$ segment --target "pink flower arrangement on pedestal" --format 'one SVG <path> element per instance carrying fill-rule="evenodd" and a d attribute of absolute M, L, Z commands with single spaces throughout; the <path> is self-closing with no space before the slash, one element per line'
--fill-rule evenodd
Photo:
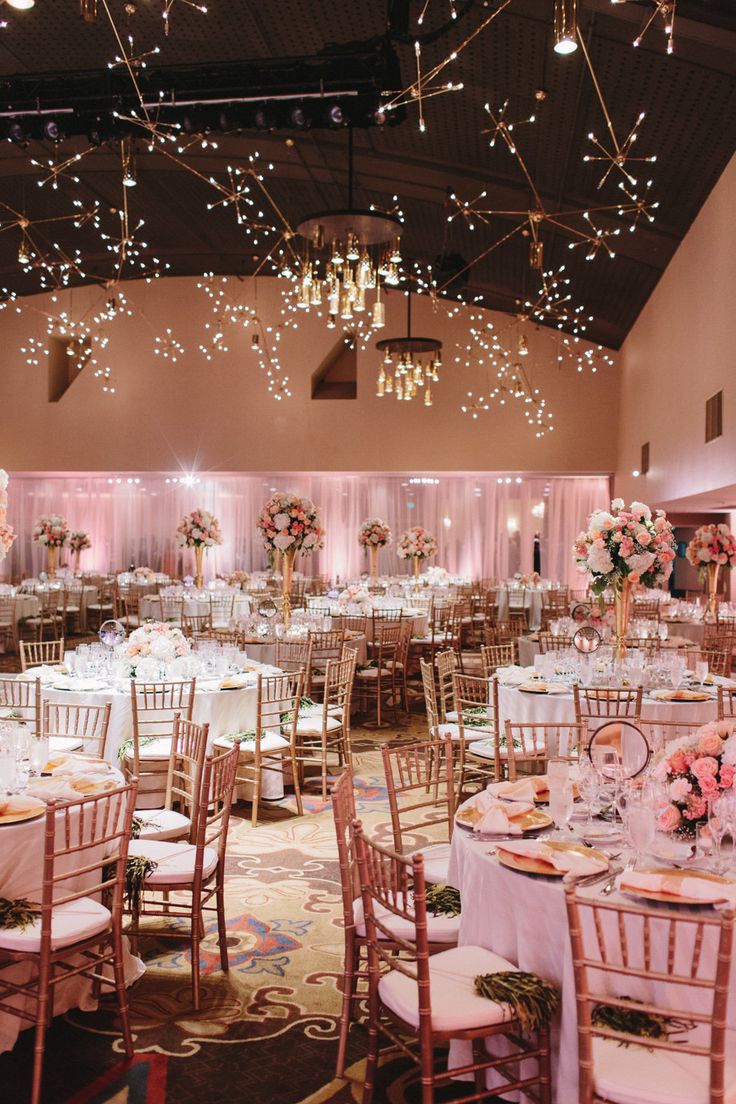
<path fill-rule="evenodd" d="M 367 550 L 372 547 L 379 548 L 385 547 L 391 544 L 392 538 L 392 533 L 388 524 L 377 518 L 364 521 L 360 527 L 358 535 L 358 543 Z"/>
<path fill-rule="evenodd" d="M 398 557 L 402 559 L 414 558 L 420 560 L 427 559 L 437 554 L 437 542 L 435 537 L 420 525 L 409 529 L 401 535 L 398 541 L 396 551 Z"/>
<path fill-rule="evenodd" d="M 736 537 L 725 524 L 708 524 L 697 529 L 686 550 L 687 560 L 695 567 L 703 571 L 711 564 L 724 568 L 730 568 L 736 566 Z"/>
<path fill-rule="evenodd" d="M 317 507 L 309 498 L 281 492 L 277 492 L 265 503 L 261 513 L 257 520 L 257 528 L 261 535 L 265 549 L 270 552 L 300 552 L 305 555 L 313 553 L 324 546 L 324 531 L 321 526 Z"/>
<path fill-rule="evenodd" d="M 223 543 L 219 520 L 211 513 L 200 508 L 193 511 L 182 519 L 177 529 L 177 542 L 180 547 L 195 547 L 199 546 L 210 547 Z"/>
<path fill-rule="evenodd" d="M 88 534 L 84 531 L 73 531 L 70 536 L 69 541 L 70 550 L 74 553 L 80 553 L 85 550 L 91 548 L 91 540 Z"/>
<path fill-rule="evenodd" d="M 668 743 L 655 769 L 656 777 L 666 786 L 669 803 L 659 812 L 658 825 L 660 830 L 683 836 L 694 836 L 698 825 L 704 825 L 708 818 L 708 803 L 733 789 L 736 776 L 736 739 L 734 722 L 714 721 L 703 726 L 694 733 Z"/>
<path fill-rule="evenodd" d="M 68 543 L 70 532 L 68 524 L 65 518 L 57 514 L 42 515 L 34 526 L 32 533 L 32 540 L 48 547 L 57 548 L 62 547 Z"/>
<path fill-rule="evenodd" d="M 4 560 L 12 545 L 16 539 L 16 535 L 12 526 L 8 525 L 6 520 L 8 496 L 7 495 L 7 488 L 9 480 L 8 474 L 4 469 L 0 469 L 0 563 Z"/>
<path fill-rule="evenodd" d="M 592 575 L 591 590 L 600 595 L 608 586 L 615 586 L 617 580 L 627 580 L 631 583 L 640 583 L 646 587 L 661 587 L 672 573 L 672 562 L 675 557 L 675 544 L 672 526 L 663 511 L 659 510 L 653 515 L 649 507 L 639 502 L 634 502 L 626 509 L 622 499 L 614 499 L 610 512 L 599 510 L 589 516 L 587 529 L 579 534 L 573 550 L 579 572 Z"/>

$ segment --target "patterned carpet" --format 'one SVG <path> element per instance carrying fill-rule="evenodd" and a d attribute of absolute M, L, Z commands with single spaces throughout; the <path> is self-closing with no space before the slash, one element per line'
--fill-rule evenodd
<path fill-rule="evenodd" d="M 240 805 L 231 823 L 227 875 L 230 975 L 220 973 L 216 937 L 211 929 L 202 949 L 202 1009 L 192 1014 L 188 950 L 146 939 L 140 947 L 148 972 L 130 992 L 136 1058 L 132 1066 L 124 1061 L 111 1012 L 104 1008 L 93 1014 L 75 1011 L 56 1019 L 48 1035 L 43 1104 L 201 1104 L 230 1097 L 262 1104 L 346 1104 L 361 1101 L 366 1032 L 360 1025 L 351 1030 L 347 1079 L 333 1080 L 338 1025 L 343 944 L 338 863 L 331 808 L 318 798 L 307 798 L 307 815 L 297 818 L 288 799 L 268 811 L 269 820 L 253 831 L 247 818 L 248 807 Z M 358 816 L 379 839 L 391 840 L 379 741 L 421 736 L 422 720 L 414 717 L 409 728 L 378 734 L 359 729 L 354 732 Z M 0 1091 L 4 1104 L 20 1104 L 28 1098 L 33 1032 L 25 1031 L 13 1052 L 0 1057 L 0 1084 L 11 1089 Z M 385 1062 L 375 1100 L 398 1104 L 418 1100 L 406 1062 Z M 451 1090 L 437 1099 L 447 1100 L 458 1094 Z"/>

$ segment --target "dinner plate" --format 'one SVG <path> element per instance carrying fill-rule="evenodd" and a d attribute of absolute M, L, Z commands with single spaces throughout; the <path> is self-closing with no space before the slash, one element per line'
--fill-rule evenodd
<path fill-rule="evenodd" d="M 620 883 L 619 886 L 620 890 L 628 895 L 660 903 L 688 906 L 705 906 L 712 907 L 714 903 L 695 898 L 672 894 L 654 890 L 643 889 L 639 887 L 628 887 Z M 726 886 L 731 886 L 735 883 L 730 879 L 704 871 L 694 870 L 678 870 L 668 867 L 648 869 L 639 873 L 647 873 L 665 875 L 674 879 L 679 878 L 694 877 L 713 882 Z M 625 874 L 621 880 L 623 884 Z"/>
<path fill-rule="evenodd" d="M 537 809 L 533 809 L 518 817 L 513 817 L 513 822 L 521 828 L 522 834 L 534 832 L 553 825 L 553 821 L 549 814 Z M 483 815 L 475 806 L 468 806 L 456 812 L 455 821 L 460 827 L 472 831 Z"/>
<path fill-rule="evenodd" d="M 537 686 L 533 682 L 521 683 L 517 688 L 520 692 L 538 694 L 560 694 L 569 693 L 569 687 L 558 684 L 551 684 L 541 683 Z"/>
<path fill-rule="evenodd" d="M 566 872 L 558 869 L 542 859 L 532 856 L 517 855 L 511 852 L 504 851 L 502 845 L 497 845 L 496 854 L 499 862 L 503 865 L 520 872 L 562 878 Z M 609 857 L 604 853 L 581 844 L 552 841 L 546 841 L 546 846 L 556 850 L 571 850 L 583 855 L 598 859 L 605 864 L 606 869 L 610 867 Z"/>
<path fill-rule="evenodd" d="M 683 702 L 687 703 L 709 701 L 713 700 L 712 695 L 705 691 L 698 691 L 686 689 L 671 690 L 661 689 L 652 692 L 651 697 L 656 700 L 670 702 Z"/>
<path fill-rule="evenodd" d="M 22 810 L 18 810 L 4 814 L 0 814 L 0 825 L 8 825 L 37 818 L 45 813 L 46 805 L 41 801 L 36 801 L 32 807 Z"/>

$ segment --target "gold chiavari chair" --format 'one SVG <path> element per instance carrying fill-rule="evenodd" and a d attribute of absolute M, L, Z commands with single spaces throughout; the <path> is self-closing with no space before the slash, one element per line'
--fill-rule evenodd
<path fill-rule="evenodd" d="M 368 944 L 369 988 L 368 1056 L 363 1089 L 363 1104 L 373 1104 L 380 1034 L 418 1065 L 424 1103 L 433 1104 L 436 1087 L 448 1084 L 458 1071 L 448 1068 L 445 1049 L 454 1038 L 472 1042 L 473 1060 L 462 1069 L 473 1077 L 474 1092 L 461 1098 L 467 1101 L 490 1100 L 494 1091 L 504 1096 L 522 1086 L 525 1098 L 551 1104 L 549 1026 L 532 1033 L 525 1031 L 506 1005 L 478 998 L 473 983 L 477 975 L 517 970 L 516 966 L 493 952 L 474 944 L 451 948 L 430 956 L 428 943 L 425 864 L 420 854 L 408 858 L 382 847 L 367 838 L 357 823 L 354 832 Z M 503 1078 L 497 1091 L 485 1088 L 486 1070 Z M 490 1038 L 503 1039 L 504 1045 L 495 1051 Z M 387 944 L 392 932 L 401 954 Z M 436 1047 L 442 1047 L 446 1057 L 436 1062 Z M 395 933 L 399 920 L 402 924 L 401 937 Z"/>
<path fill-rule="evenodd" d="M 375 718 L 370 717 L 362 721 L 363 727 L 372 728 L 386 728 L 389 723 L 383 715 L 384 698 L 388 698 L 393 712 L 394 725 L 398 725 L 398 719 L 395 664 L 402 635 L 402 627 L 400 623 L 387 622 L 378 624 L 377 634 L 373 642 L 372 658 L 366 666 L 360 665 L 356 668 L 355 685 L 360 709 L 367 711 L 371 703 L 375 702 Z"/>
<path fill-rule="evenodd" d="M 61 626 L 62 635 L 67 632 L 81 632 L 82 622 L 82 610 L 84 599 L 84 589 L 81 582 L 67 582 L 63 588 L 63 612 Z"/>
<path fill-rule="evenodd" d="M 188 614 L 183 611 L 182 620 L 182 631 L 186 637 L 197 638 L 215 638 L 210 635 L 214 632 L 211 614 L 208 612 L 200 614 Z"/>
<path fill-rule="evenodd" d="M 736 689 L 719 686 L 717 689 L 718 695 L 718 718 L 722 720 L 731 720 L 736 721 Z"/>
<path fill-rule="evenodd" d="M 122 605 L 122 613 L 118 615 L 118 619 L 122 620 L 128 630 L 134 629 L 140 625 L 140 596 L 136 588 L 129 588 L 120 590 L 120 598 Z"/>
<path fill-rule="evenodd" d="M 213 627 L 220 628 L 228 627 L 233 618 L 234 604 L 235 598 L 234 594 L 229 594 L 211 593 L 209 597 L 210 614 Z"/>
<path fill-rule="evenodd" d="M 436 698 L 438 709 L 439 721 L 444 722 L 447 708 L 452 708 L 452 684 L 453 676 L 459 664 L 458 658 L 452 648 L 435 653 L 434 667 L 436 671 L 436 681 L 437 693 Z M 427 665 L 425 660 L 420 660 L 420 668 L 424 677 L 425 668 L 422 664 L 430 668 L 429 673 L 431 677 L 431 665 Z"/>
<path fill-rule="evenodd" d="M 505 774 L 505 764 L 500 752 L 499 737 L 498 682 L 457 671 L 453 674 L 452 687 L 453 708 L 445 713 L 445 718 L 450 727 L 443 727 L 442 733 L 458 741 L 462 749 L 462 760 L 456 765 L 457 792 L 456 797 L 459 802 L 469 794 L 483 788 L 489 783 L 501 780 Z"/>
<path fill-rule="evenodd" d="M 336 832 L 342 895 L 344 942 L 343 992 L 336 1072 L 336 1077 L 343 1077 L 348 1036 L 354 1005 L 366 996 L 365 992 L 359 992 L 359 984 L 365 986 L 368 976 L 365 951 L 367 939 L 353 837 L 353 824 L 356 818 L 352 770 L 345 768 L 331 790 L 332 809 Z M 460 916 L 427 915 L 428 948 L 430 954 L 457 944 Z M 399 948 L 394 935 L 401 935 L 404 925 L 398 920 L 394 933 L 391 917 L 387 915 L 386 922 L 393 934 L 387 941 L 397 952 Z"/>
<path fill-rule="evenodd" d="M 657 599 L 648 599 L 638 598 L 634 600 L 631 614 L 632 620 L 642 619 L 660 621 L 660 601 Z"/>
<path fill-rule="evenodd" d="M 345 615 L 336 618 L 337 623 L 336 627 L 347 632 L 356 632 L 366 636 L 368 635 L 368 626 L 369 618 L 365 615 L 361 616 Z"/>
<path fill-rule="evenodd" d="M 647 658 L 655 658 L 660 654 L 662 646 L 662 641 L 657 637 L 652 638 L 626 637 L 626 649 L 636 650 L 644 652 Z"/>
<path fill-rule="evenodd" d="M 554 633 L 542 630 L 538 633 L 539 639 L 539 647 L 541 655 L 548 652 L 572 647 L 572 637 L 568 634 Z"/>
<path fill-rule="evenodd" d="M 193 1011 L 200 1009 L 200 946 L 204 936 L 204 913 L 215 911 L 217 918 L 217 933 L 221 970 L 226 973 L 229 969 L 224 898 L 225 866 L 228 828 L 236 775 L 239 746 L 236 742 L 230 751 L 216 758 L 206 758 L 197 802 L 195 842 L 191 844 L 149 839 L 132 840 L 129 849 L 131 855 L 147 857 L 158 865 L 145 879 L 140 909 L 130 913 L 129 933 L 135 942 L 148 932 L 141 930 L 140 921 L 147 917 L 155 918 L 156 923 L 150 934 L 157 939 L 168 937 L 180 940 L 188 935 L 191 953 Z M 161 926 L 164 920 L 170 921 L 170 928 Z M 182 922 L 188 925 L 188 932 L 182 932 Z"/>
<path fill-rule="evenodd" d="M 484 677 L 490 678 L 496 671 L 498 667 L 513 666 L 516 660 L 516 647 L 513 641 L 505 644 L 481 645 L 480 652 Z"/>
<path fill-rule="evenodd" d="M 45 815 L 42 881 L 38 914 L 30 926 L 23 928 L 0 928 L 0 1000 L 4 1014 L 14 1015 L 35 1028 L 33 1076 L 30 1104 L 40 1104 L 47 1028 L 52 1017 L 57 987 L 79 976 L 114 987 L 122 1026 L 123 1048 L 128 1059 L 134 1054 L 129 1021 L 122 946 L 122 914 L 128 849 L 135 798 L 135 782 L 102 794 L 67 803 L 49 802 Z M 25 980 L 4 977 L 5 971 L 22 963 L 28 966 Z M 103 972 L 112 970 L 112 979 Z"/>
<path fill-rule="evenodd" d="M 208 640 L 213 641 L 221 645 L 231 645 L 240 648 L 243 646 L 243 633 L 240 629 L 210 628 L 196 634 L 196 640 Z"/>
<path fill-rule="evenodd" d="M 341 659 L 345 637 L 344 630 L 309 631 L 308 636 L 312 646 L 312 663 L 305 692 L 308 697 L 313 697 L 316 692 L 321 692 L 325 679 L 327 662 Z"/>
<path fill-rule="evenodd" d="M 111 704 L 95 705 L 51 702 L 46 699 L 43 703 L 43 733 L 49 740 L 49 749 L 54 752 L 71 752 L 81 750 L 85 753 L 104 760 L 110 720 Z"/>
<path fill-rule="evenodd" d="M 302 792 L 307 781 L 306 772 L 309 767 L 318 767 L 323 802 L 327 801 L 328 757 L 336 756 L 338 769 L 352 764 L 350 737 L 350 708 L 356 662 L 354 651 L 350 650 L 350 655 L 338 660 L 328 659 L 324 679 L 322 700 L 319 711 L 308 711 L 300 709 L 295 728 L 295 757 L 299 770 L 295 777 L 301 784 Z"/>
<path fill-rule="evenodd" d="M 129 745 L 122 748 L 122 762 L 125 776 L 139 778 L 138 802 L 141 808 L 156 807 L 165 793 L 167 776 L 176 715 L 191 722 L 195 698 L 196 679 L 189 680 L 151 683 L 131 679 L 132 739 Z"/>
<path fill-rule="evenodd" d="M 97 588 L 97 594 L 92 602 L 88 602 L 86 608 L 88 629 L 96 632 L 104 621 L 113 618 L 115 609 L 115 584 L 114 580 L 99 579 L 95 584 Z"/>
<path fill-rule="evenodd" d="M 561 759 L 576 764 L 587 747 L 587 726 L 586 722 L 574 723 L 516 723 L 506 720 L 504 745 L 502 751 L 508 762 L 508 779 L 515 782 L 519 773 L 525 775 L 546 773 L 549 759 Z"/>
<path fill-rule="evenodd" d="M 646 738 L 653 753 L 660 751 L 672 740 L 687 736 L 691 736 L 702 726 L 700 722 L 691 722 L 651 720 L 642 715 L 638 724 Z"/>
<path fill-rule="evenodd" d="M 643 691 L 641 687 L 637 689 L 615 688 L 580 687 L 576 685 L 573 689 L 576 722 L 588 721 L 591 729 L 596 726 L 595 722 L 602 724 L 601 718 L 626 718 L 638 725 L 641 714 Z"/>
<path fill-rule="evenodd" d="M 19 647 L 21 666 L 21 671 L 25 672 L 28 668 L 41 665 L 61 665 L 64 660 L 65 641 L 63 637 L 57 640 L 42 641 L 20 641 Z"/>
<path fill-rule="evenodd" d="M 17 598 L 13 596 L 0 595 L 0 641 L 6 651 L 17 652 L 19 643 L 18 626 Z"/>
<path fill-rule="evenodd" d="M 197 811 L 209 733 L 209 725 L 182 719 L 177 713 L 174 718 L 173 731 L 169 756 L 164 797 L 160 807 L 135 810 L 139 828 L 138 837 L 142 839 L 165 840 L 169 841 L 183 839 L 190 843 L 195 842 L 197 826 L 195 816 Z"/>
<path fill-rule="evenodd" d="M 311 670 L 313 644 L 311 639 L 301 640 L 288 640 L 282 637 L 276 639 L 274 665 L 284 671 L 292 673 L 302 671 L 304 672 L 304 689 L 306 689 L 308 675 Z"/>
<path fill-rule="evenodd" d="M 177 597 L 170 595 L 165 595 L 161 594 L 159 597 L 161 620 L 174 625 L 181 626 L 184 618 L 184 601 L 183 597 Z"/>
<path fill-rule="evenodd" d="M 63 591 L 57 587 L 47 587 L 42 589 L 37 589 L 35 595 L 39 605 L 38 612 L 26 617 L 23 623 L 23 629 L 35 632 L 37 640 L 42 641 L 47 632 L 51 633 L 56 640 L 61 635 L 59 630 L 63 623 L 63 613 L 60 613 L 60 603 L 63 610 Z"/>
<path fill-rule="evenodd" d="M 40 677 L 31 681 L 12 678 L 0 678 L 0 720 L 12 720 L 29 727 L 31 736 L 40 736 L 42 732 L 42 698 Z"/>
<path fill-rule="evenodd" d="M 718 676 L 727 677 L 731 674 L 732 658 L 732 649 L 730 645 L 724 648 L 692 648 L 677 651 L 679 655 L 684 655 L 688 669 L 694 672 L 698 662 L 705 662 L 708 666 L 708 674 Z"/>
<path fill-rule="evenodd" d="M 394 847 L 398 853 L 406 855 L 421 854 L 424 860 L 426 879 L 433 883 L 447 884 L 450 846 L 456 808 L 456 758 L 463 752 L 455 748 L 452 739 L 433 739 L 403 746 L 382 745 L 381 750 L 386 781 Z M 423 843 L 427 836 L 436 842 Z"/>
<path fill-rule="evenodd" d="M 573 963 L 578 1026 L 579 1102 L 585 1104 L 646 1100 L 652 1104 L 667 1104 L 675 1100 L 722 1104 L 736 1097 L 736 1067 L 727 1059 L 726 1028 L 733 949 L 734 910 L 719 912 L 700 909 L 695 913 L 639 906 L 599 897 L 584 897 L 571 885 L 565 888 Z M 667 1025 L 681 1025 L 681 1029 L 646 1038 L 623 1026 L 626 1012 L 652 1017 Z M 605 1009 L 609 1015 L 601 1021 L 600 1010 Z"/>

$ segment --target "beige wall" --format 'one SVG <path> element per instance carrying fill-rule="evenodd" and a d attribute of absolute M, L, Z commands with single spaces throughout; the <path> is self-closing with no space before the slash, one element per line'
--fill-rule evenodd
<path fill-rule="evenodd" d="M 539 442 L 527 426 L 518 403 L 507 404 L 473 421 L 459 409 L 467 390 L 488 391 L 485 375 L 453 364 L 467 337 L 467 313 L 448 321 L 446 308 L 434 315 L 427 300 L 416 303 L 414 332 L 443 338 L 445 366 L 432 409 L 387 398 L 378 401 L 374 393 L 378 355 L 372 347 L 359 355 L 358 399 L 354 401 L 310 401 L 310 377 L 339 336 L 316 318 L 300 316 L 299 331 L 286 330 L 280 345 L 281 359 L 291 379 L 293 399 L 277 402 L 269 396 L 250 347 L 250 333 L 231 326 L 227 335 L 230 351 L 206 362 L 198 346 L 207 339 L 203 323 L 214 318 L 196 280 L 181 278 L 126 285 L 126 292 L 136 309 L 132 318 L 117 318 L 110 326 L 109 358 L 117 391 L 114 397 L 105 395 L 87 367 L 58 404 L 48 404 L 46 367 L 27 367 L 19 348 L 31 336 L 45 338 L 45 314 L 51 305 L 46 295 L 26 299 L 20 316 L 11 308 L 0 314 L 0 406 L 3 424 L 0 465 L 9 470 L 231 470 L 502 470 L 580 472 L 611 472 L 615 464 L 615 427 L 618 396 L 616 369 L 580 375 L 572 365 L 559 369 L 556 363 L 557 335 L 552 331 L 530 332 L 530 347 L 539 354 L 534 383 L 543 390 L 555 415 L 556 431 Z M 258 308 L 264 320 L 275 321 L 282 306 L 281 281 L 259 280 Z M 169 325 L 187 352 L 176 365 L 154 354 L 154 338 Z M 70 313 L 77 318 L 104 299 L 104 292 L 74 291 Z M 386 334 L 404 332 L 404 297 L 390 296 Z M 244 302 L 252 302 L 252 286 L 232 280 L 229 287 L 241 289 Z M 507 325 L 505 316 L 494 316 L 498 325 Z"/>
<path fill-rule="evenodd" d="M 621 385 L 617 493 L 665 506 L 687 497 L 689 511 L 699 506 L 691 497 L 736 483 L 736 157 L 732 158 L 629 335 L 620 355 Z M 705 445 L 705 400 L 723 389 L 724 436 Z M 631 479 L 631 470 L 639 467 L 640 446 L 649 440 L 652 466 L 646 478 Z M 707 502 L 712 506 L 718 503 L 711 495 Z"/>

